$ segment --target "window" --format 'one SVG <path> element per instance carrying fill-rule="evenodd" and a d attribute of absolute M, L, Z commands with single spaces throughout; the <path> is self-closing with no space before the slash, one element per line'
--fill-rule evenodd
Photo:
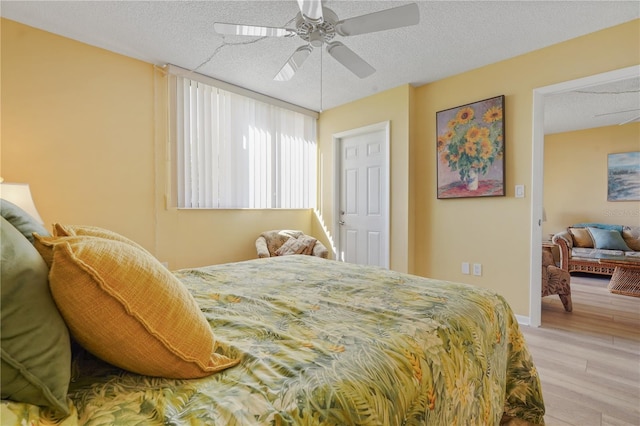
<path fill-rule="evenodd" d="M 219 88 L 212 85 L 183 76 L 175 76 L 175 88 L 172 92 L 175 117 L 174 133 L 178 208 L 314 208 L 316 203 L 316 177 L 317 167 L 316 118 L 309 115 Z"/>

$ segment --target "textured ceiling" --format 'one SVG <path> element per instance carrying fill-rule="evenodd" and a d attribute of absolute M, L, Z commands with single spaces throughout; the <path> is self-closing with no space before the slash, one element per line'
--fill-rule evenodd
<path fill-rule="evenodd" d="M 640 77 L 622 80 L 558 94 L 548 95 L 545 99 L 545 133 L 556 133 L 573 130 L 622 124 L 628 122 L 640 120 Z"/>
<path fill-rule="evenodd" d="M 640 2 L 632 1 L 419 1 L 420 25 L 398 29 L 349 37 L 336 37 L 377 69 L 376 73 L 362 80 L 357 78 L 320 48 L 316 49 L 291 81 L 277 83 L 273 78 L 297 47 L 305 44 L 299 37 L 281 38 L 261 38 L 219 35 L 213 31 L 213 22 L 238 23 L 293 28 L 292 22 L 299 9 L 296 1 L 10 1 L 3 0 L 0 11 L 3 17 L 141 60 L 160 65 L 169 63 L 317 111 L 330 108 L 404 84 L 421 85 L 635 19 L 640 18 Z M 621 89 L 637 91 L 629 96 L 576 93 L 550 97 L 546 105 L 555 112 L 545 122 L 549 132 L 573 130 L 597 122 L 601 125 L 618 124 L 628 116 L 608 113 L 639 108 L 638 81 Z M 355 1 L 336 0 L 324 2 L 341 20 L 405 4 L 406 1 Z M 619 85 L 602 91 L 619 91 Z M 589 98 L 597 101 L 588 108 Z"/>

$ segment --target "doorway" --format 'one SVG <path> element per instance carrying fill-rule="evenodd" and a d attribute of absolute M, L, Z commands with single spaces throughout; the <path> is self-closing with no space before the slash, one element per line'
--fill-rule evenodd
<path fill-rule="evenodd" d="M 555 94 L 572 91 L 600 84 L 637 77 L 640 73 L 640 66 L 633 66 L 621 69 L 534 89 L 533 94 L 532 152 L 531 219 L 531 227 L 530 250 L 531 256 L 530 267 L 530 294 L 529 325 L 538 328 L 541 324 L 541 265 L 542 233 L 543 204 L 544 138 L 544 106 L 546 97 Z"/>
<path fill-rule="evenodd" d="M 390 222 L 389 217 L 390 205 L 389 184 L 390 168 L 389 156 L 390 130 L 388 121 L 339 133 L 334 135 L 335 180 L 336 184 L 334 205 L 336 209 L 334 213 L 336 234 L 337 259 L 341 261 L 365 265 L 389 267 Z"/>

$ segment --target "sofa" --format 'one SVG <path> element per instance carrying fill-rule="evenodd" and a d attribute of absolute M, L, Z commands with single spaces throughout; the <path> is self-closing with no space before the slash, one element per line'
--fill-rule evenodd
<path fill-rule="evenodd" d="M 612 275 L 615 269 L 613 265 L 599 262 L 600 259 L 610 257 L 623 258 L 637 258 L 640 262 L 640 226 L 629 226 L 594 223 L 577 223 L 554 235 L 551 241 L 559 247 L 560 268 L 570 273 L 575 272 L 581 272 L 605 275 Z"/>

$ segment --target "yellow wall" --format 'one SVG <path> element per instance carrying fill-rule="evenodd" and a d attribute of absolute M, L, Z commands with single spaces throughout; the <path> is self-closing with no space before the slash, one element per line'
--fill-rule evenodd
<path fill-rule="evenodd" d="M 638 20 L 420 87 L 403 86 L 321 113 L 319 127 L 319 147 L 322 160 L 320 193 L 322 209 L 317 217 L 312 211 L 261 211 L 239 210 L 213 211 L 181 211 L 165 208 L 164 196 L 167 192 L 166 143 L 163 112 L 153 108 L 164 99 L 163 78 L 151 65 L 2 19 L 1 105 L 2 115 L 0 173 L 8 182 L 29 182 L 44 221 L 104 226 L 134 239 L 175 268 L 254 258 L 254 239 L 262 230 L 287 227 L 317 233 L 333 222 L 333 173 L 332 134 L 387 120 L 391 121 L 391 268 L 493 288 L 505 295 L 517 314 L 528 315 L 530 213 L 532 89 L 640 63 L 640 20 Z M 506 95 L 506 198 L 437 200 L 435 190 L 435 112 L 501 94 Z M 460 264 L 464 261 L 483 263 L 483 277 L 460 274 Z M 527 198 L 514 199 L 514 184 L 527 184 Z"/>
<path fill-rule="evenodd" d="M 390 239 L 390 268 L 399 271 L 408 272 L 410 260 L 409 256 L 410 248 L 408 239 L 409 231 L 409 172 L 408 168 L 409 158 L 409 133 L 410 113 L 409 109 L 411 93 L 415 89 L 407 84 L 345 105 L 325 111 L 320 115 L 318 136 L 320 165 L 320 214 L 331 236 L 335 236 L 334 224 L 334 192 L 333 179 L 335 175 L 333 135 L 338 133 L 363 127 L 385 121 L 390 121 L 390 195 L 391 202 L 390 211 L 391 220 Z"/>
<path fill-rule="evenodd" d="M 416 165 L 412 170 L 411 179 L 416 185 L 411 195 L 415 200 L 415 273 L 442 279 L 467 282 L 484 287 L 491 287 L 505 296 L 517 314 L 528 315 L 529 305 L 531 209 L 530 188 L 532 177 L 532 92 L 535 88 L 639 64 L 640 60 L 640 19 L 625 24 L 581 37 L 505 61 L 419 87 L 416 91 L 416 136 L 412 142 Z M 502 94 L 505 94 L 505 134 L 506 197 L 436 200 L 435 115 L 437 111 Z M 482 277 L 461 274 L 461 265 L 464 261 L 483 264 Z M 514 198 L 514 187 L 517 183 L 526 185 L 526 198 Z"/>
<path fill-rule="evenodd" d="M 266 229 L 293 228 L 309 232 L 313 222 L 312 210 L 279 210 L 275 211 L 225 210 L 180 211 L 165 208 L 166 176 L 164 118 L 161 102 L 165 94 L 163 76 L 152 65 L 45 32 L 2 18 L 1 106 L 0 174 L 8 182 L 28 182 L 40 214 L 47 225 L 54 222 L 100 226 L 120 233 L 140 243 L 173 269 L 255 258 L 255 238 Z"/>
<path fill-rule="evenodd" d="M 2 107 L 1 172 L 6 182 L 28 182 L 40 214 L 47 224 L 56 221 L 75 224 L 87 224 L 106 227 L 135 239 L 148 248 L 154 248 L 154 234 L 152 220 L 154 215 L 153 73 L 151 65 L 2 19 L 1 103 Z"/>
<path fill-rule="evenodd" d="M 631 123 L 621 126 L 617 125 L 586 130 L 554 134 L 545 136 L 544 157 L 544 204 L 548 220 L 543 225 L 543 235 L 562 231 L 572 224 L 580 222 L 597 222 L 615 224 L 640 226 L 640 201 L 625 201 L 611 202 L 607 201 L 607 154 L 614 153 L 640 151 L 640 123 Z"/>

